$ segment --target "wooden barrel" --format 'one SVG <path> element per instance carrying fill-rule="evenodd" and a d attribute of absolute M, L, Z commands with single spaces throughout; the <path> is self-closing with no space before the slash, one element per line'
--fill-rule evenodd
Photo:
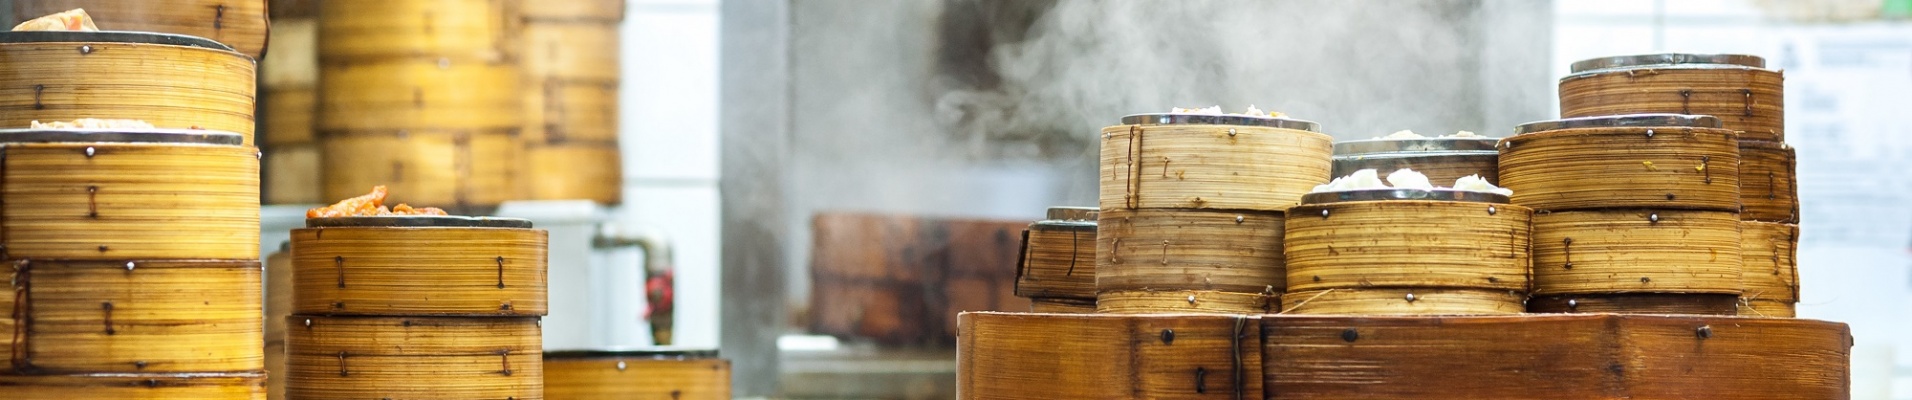
<path fill-rule="evenodd" d="M 1080 207 L 1053 207 L 1048 210 L 1047 219 L 1030 224 L 1026 231 L 1015 290 L 1018 296 L 1033 298 L 1087 299 L 1092 305 L 1096 294 L 1096 224 L 1098 216 L 1096 209 Z"/>
<path fill-rule="evenodd" d="M 1266 399 L 1379 398 L 1454 399 L 1769 399 L 1782 392 L 1786 398 L 1843 399 L 1849 396 L 1848 371 L 1852 340 L 1846 324 L 1808 320 L 1724 317 L 1591 314 L 1452 317 L 1368 317 L 1262 316 L 1263 374 Z"/>
<path fill-rule="evenodd" d="M 1504 203 L 1507 197 L 1490 193 L 1443 190 L 1390 189 L 1316 193 L 1304 198 L 1304 204 L 1291 210 L 1284 238 L 1289 292 L 1335 289 L 1376 288 L 1441 288 L 1526 292 L 1529 282 L 1531 209 Z"/>
<path fill-rule="evenodd" d="M 1605 208 L 1670 208 L 1729 211 L 1739 211 L 1739 152 L 1734 132 L 1719 128 L 1719 119 L 1708 116 L 1654 114 L 1570 119 L 1529 123 L 1517 127 L 1517 135 L 1501 141 L 1500 175 L 1501 185 L 1513 191 L 1512 202 L 1539 210 L 1560 211 Z"/>
<path fill-rule="evenodd" d="M 719 358 L 715 350 L 695 351 L 675 349 L 653 349 L 622 351 L 571 351 L 546 353 L 544 360 L 544 393 L 547 398 L 589 400 L 636 399 L 731 400 L 731 374 L 729 361 Z"/>
<path fill-rule="evenodd" d="M 1533 219 L 1533 291 L 1534 295 L 1645 293 L 1740 294 L 1743 290 L 1740 226 L 1738 219 L 1732 212 L 1676 210 L 1600 210 L 1544 213 L 1537 213 Z"/>
<path fill-rule="evenodd" d="M 516 37 L 519 33 L 518 9 L 520 0 L 327 0 L 319 10 L 320 34 L 325 39 L 320 42 L 320 52 L 323 63 L 378 61 L 409 58 L 424 59 L 448 58 L 453 61 L 509 61 L 516 57 Z M 515 84 L 502 90 L 517 90 Z"/>
<path fill-rule="evenodd" d="M 138 374 L 22 375 L 0 375 L 0 387 L 9 399 L 30 400 L 107 399 L 124 400 L 265 400 L 269 398 L 264 389 L 265 375 L 257 372 L 240 373 Z"/>
<path fill-rule="evenodd" d="M 1497 138 L 1473 137 L 1433 137 L 1412 139 L 1377 139 L 1336 142 L 1333 147 L 1332 176 L 1343 177 L 1363 169 L 1377 169 L 1382 176 L 1400 169 L 1412 169 L 1425 175 L 1435 186 L 1450 186 L 1459 178 L 1475 174 L 1491 183 L 1499 184 Z"/>
<path fill-rule="evenodd" d="M 1282 254 L 1284 214 L 1280 212 L 1179 209 L 1151 209 L 1117 210 L 1100 210 L 1096 237 L 1097 247 L 1096 285 L 1099 292 L 1123 290 L 1214 290 L 1245 293 L 1282 292 L 1286 286 L 1286 273 Z"/>
<path fill-rule="evenodd" d="M 292 300 L 293 314 L 416 316 L 541 316 L 547 314 L 547 231 L 532 229 L 529 220 L 455 217 L 348 217 L 307 219 L 307 228 L 292 231 L 294 295 Z"/>
<path fill-rule="evenodd" d="M 1780 71 L 1765 69 L 1765 61 L 1760 57 L 1744 55 L 1653 54 L 1590 59 L 1572 63 L 1572 74 L 1561 79 L 1559 84 L 1560 104 L 1563 117 L 1578 117 L 1646 113 L 1672 113 L 1716 116 L 1724 120 L 1726 128 L 1739 132 L 1743 139 L 1779 142 L 1784 140 L 1783 75 Z"/>
<path fill-rule="evenodd" d="M 1431 288 L 1341 288 L 1310 291 L 1292 291 L 1282 296 L 1283 303 L 1270 311 L 1281 314 L 1314 315 L 1469 315 L 1518 314 L 1526 311 L 1525 305 L 1526 295 L 1523 291 L 1505 290 Z"/>
<path fill-rule="evenodd" d="M 1791 304 L 1799 301 L 1799 282 L 1797 263 L 1798 225 L 1747 221 L 1741 223 L 1742 235 L 1745 292 L 1740 296 L 1743 302 L 1761 300 Z"/>
<path fill-rule="evenodd" d="M 1082 299 L 1074 298 L 1031 298 L 1030 312 L 1039 313 L 1062 313 L 1066 314 L 1077 313 L 1094 313 L 1098 311 L 1095 298 Z"/>
<path fill-rule="evenodd" d="M 9 26 L 30 19 L 83 7 L 102 29 L 114 31 L 145 31 L 202 37 L 220 42 L 256 59 L 265 55 L 268 39 L 267 0 L 177 0 L 155 1 L 91 0 L 13 0 L 15 21 L 6 22 Z"/>
<path fill-rule="evenodd" d="M 1270 293 L 1241 293 L 1221 291 L 1171 290 L 1161 291 L 1136 290 L 1106 291 L 1099 294 L 1095 302 L 1096 312 L 1114 314 L 1159 314 L 1182 313 L 1227 314 L 1262 314 L 1271 312 L 1279 302 L 1278 295 Z"/>
<path fill-rule="evenodd" d="M 1650 293 L 1624 293 L 1620 294 L 1587 294 L 1534 296 L 1528 300 L 1528 313 L 1598 313 L 1621 314 L 1669 314 L 1692 315 L 1737 315 L 1738 296 L 1731 294 Z"/>
<path fill-rule="evenodd" d="M 392 194 L 388 201 L 441 207 L 461 213 L 474 214 L 516 197 L 519 140 L 514 129 L 474 131 L 416 131 L 399 134 L 343 134 L 329 135 L 323 139 L 322 162 L 325 198 L 340 199 L 360 195 L 376 185 L 389 185 Z"/>
<path fill-rule="evenodd" d="M 160 128 L 196 128 L 239 133 L 249 145 L 255 128 L 255 64 L 253 59 L 222 44 L 195 37 L 137 32 L 7 32 L 0 35 L 0 68 L 9 72 L 0 76 L 0 128 L 29 127 L 32 121 L 52 122 L 90 118 L 143 120 Z M 114 2 L 148 4 L 144 2 Z"/>
<path fill-rule="evenodd" d="M 47 130 L 15 129 L 0 131 L 0 219 L 0 243 L 7 258 L 22 259 L 111 260 L 146 259 L 259 259 L 258 150 L 240 146 L 238 134 L 176 130 Z"/>
<path fill-rule="evenodd" d="M 1744 207 L 1740 216 L 1742 220 L 1794 223 L 1798 222 L 1799 212 L 1798 182 L 1796 173 L 1797 161 L 1795 150 L 1785 143 L 1750 141 L 1742 140 L 1739 145 L 1741 155 L 1740 174 L 1740 200 Z"/>
<path fill-rule="evenodd" d="M 1260 347 L 1256 340 L 1257 316 L 1233 315 L 1141 315 L 984 313 L 961 313 L 957 365 L 957 399 L 1239 399 L 1263 397 Z"/>
<path fill-rule="evenodd" d="M 541 335 L 538 317 L 330 317 L 310 315 L 289 316 L 287 394 L 292 399 L 403 399 L 426 398 L 457 399 L 506 399 L 535 400 L 544 398 Z"/>
<path fill-rule="evenodd" d="M 1 296 L 15 328 L 8 337 L 13 372 L 35 374 L 113 373 L 247 372 L 262 369 L 260 264 L 254 260 L 204 261 L 156 260 L 109 261 L 13 260 L 0 267 L 11 278 L 10 295 Z"/>
<path fill-rule="evenodd" d="M 1302 195 L 1330 180 L 1331 137 L 1319 132 L 1316 123 L 1297 120 L 1238 116 L 1164 114 L 1126 116 L 1122 125 L 1103 128 L 1100 152 L 1100 209 L 1211 209 L 1280 211 L 1297 203 Z"/>

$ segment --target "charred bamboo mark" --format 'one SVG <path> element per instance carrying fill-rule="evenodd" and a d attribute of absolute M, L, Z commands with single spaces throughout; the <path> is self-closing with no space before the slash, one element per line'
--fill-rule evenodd
<path fill-rule="evenodd" d="M 1570 238 L 1563 239 L 1563 248 L 1564 268 L 1570 270 L 1573 268 L 1573 263 L 1571 257 L 1571 246 L 1574 240 Z"/>
<path fill-rule="evenodd" d="M 348 360 L 349 354 L 345 351 L 339 351 L 336 355 L 338 362 L 338 372 L 339 376 L 344 377 L 349 376 L 347 358 Z"/>
<path fill-rule="evenodd" d="M 504 279 L 505 279 L 505 257 L 499 256 L 495 258 L 497 266 L 497 289 L 503 289 L 506 287 Z M 507 303 L 506 308 L 510 307 Z"/>
<path fill-rule="evenodd" d="M 346 288 L 345 269 L 345 259 L 341 256 L 335 256 L 335 266 L 337 278 L 337 288 Z"/>
<path fill-rule="evenodd" d="M 45 89 L 45 85 L 41 84 L 36 84 L 34 87 L 34 110 L 44 110 L 46 107 L 43 101 L 43 93 Z"/>
<path fill-rule="evenodd" d="M 95 219 L 99 218 L 97 197 L 98 187 L 90 184 L 87 188 L 88 198 L 88 218 Z"/>
<path fill-rule="evenodd" d="M 114 335 L 117 333 L 112 320 L 112 312 L 115 306 L 110 302 L 102 302 L 104 329 L 104 333 L 107 335 Z"/>
<path fill-rule="evenodd" d="M 1682 98 L 1682 114 L 1691 114 L 1690 105 L 1690 100 L 1693 93 L 1692 89 L 1684 89 L 1679 92 L 1679 94 Z"/>
<path fill-rule="evenodd" d="M 226 13 L 226 7 L 223 3 L 215 6 L 215 17 L 213 23 L 216 32 L 223 29 L 223 19 Z"/>

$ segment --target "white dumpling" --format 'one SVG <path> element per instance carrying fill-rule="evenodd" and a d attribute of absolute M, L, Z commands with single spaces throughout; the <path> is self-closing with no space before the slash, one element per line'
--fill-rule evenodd
<path fill-rule="evenodd" d="M 1403 168 L 1396 171 L 1387 176 L 1386 181 L 1395 188 L 1414 189 L 1432 190 L 1434 187 L 1425 175 L 1410 169 Z"/>

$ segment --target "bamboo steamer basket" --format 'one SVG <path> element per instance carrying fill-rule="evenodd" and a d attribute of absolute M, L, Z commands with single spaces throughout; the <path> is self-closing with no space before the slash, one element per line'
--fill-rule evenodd
<path fill-rule="evenodd" d="M 288 369 L 283 335 L 275 341 L 268 341 L 265 347 L 265 367 L 267 376 L 266 383 L 266 399 L 285 399 L 285 383 L 286 379 L 284 375 Z M 281 318 L 278 324 L 284 324 L 283 318 Z"/>
<path fill-rule="evenodd" d="M 1851 334 L 1846 324 L 1798 319 L 1591 314 L 1453 317 L 1356 317 L 1266 316 L 1261 319 L 1266 399 L 1381 398 L 1478 399 L 1769 399 L 1782 392 L 1786 398 L 1843 399 L 1848 397 Z"/>
<path fill-rule="evenodd" d="M 1798 302 L 1799 292 L 1797 261 L 1798 225 L 1758 222 L 1741 222 L 1742 236 L 1745 292 L 1740 296 L 1745 300 L 1768 300 L 1789 303 Z"/>
<path fill-rule="evenodd" d="M 616 204 L 620 202 L 623 188 L 622 163 L 619 149 L 616 142 L 571 142 L 560 144 L 530 144 L 525 147 L 523 155 L 529 167 L 528 176 L 520 180 L 528 187 L 524 198 L 538 200 L 588 199 L 601 204 Z"/>
<path fill-rule="evenodd" d="M 1039 298 L 1031 298 L 1031 305 L 1030 312 L 1037 313 L 1080 314 L 1097 312 L 1096 298 Z"/>
<path fill-rule="evenodd" d="M 239 133 L 249 145 L 255 128 L 255 65 L 252 59 L 216 42 L 195 37 L 137 32 L 41 32 L 0 32 L 0 68 L 9 72 L 0 76 L 0 127 L 13 128 L 28 127 L 32 121 L 68 121 L 83 118 L 131 119 L 144 120 L 160 128 L 198 128 Z"/>
<path fill-rule="evenodd" d="M 1121 125 L 1104 128 L 1100 156 L 1100 208 L 1104 210 L 1129 209 L 1211 209 L 1280 211 L 1297 203 L 1302 195 L 1330 179 L 1332 144 L 1331 136 L 1320 133 L 1317 123 L 1299 120 L 1240 116 L 1173 114 L 1146 114 L 1124 117 Z"/>
<path fill-rule="evenodd" d="M 967 399 L 1238 399 L 1263 397 L 1260 379 L 1263 362 L 1256 336 L 1258 316 L 1232 315 L 1150 315 L 1048 314 L 970 312 L 959 315 L 956 398 Z"/>
<path fill-rule="evenodd" d="M 356 217 L 307 219 L 307 228 L 292 231 L 294 284 L 292 308 L 294 314 L 409 316 L 541 316 L 547 314 L 547 231 L 533 229 L 529 220 L 455 217 L 405 216 L 401 217 Z"/>
<path fill-rule="evenodd" d="M 638 399 L 731 400 L 731 370 L 729 361 L 719 358 L 715 350 L 649 349 L 618 351 L 571 351 L 546 353 L 544 361 L 544 393 L 547 398 L 588 400 Z"/>
<path fill-rule="evenodd" d="M 1739 211 L 1739 154 L 1734 132 L 1719 128 L 1717 117 L 1662 114 L 1648 114 L 1544 121 L 1521 125 L 1516 136 L 1501 140 L 1500 177 L 1503 186 L 1513 191 L 1513 203 L 1541 210 L 1559 211 L 1608 208 L 1670 208 L 1729 211 Z"/>
<path fill-rule="evenodd" d="M 262 116 L 265 133 L 258 138 L 260 143 L 268 149 L 274 149 L 316 143 L 315 118 L 318 97 L 316 89 L 310 86 L 301 87 L 269 87 L 263 91 L 264 97 Z"/>
<path fill-rule="evenodd" d="M 1728 294 L 1658 293 L 1625 293 L 1621 294 L 1591 294 L 1535 296 L 1528 300 L 1528 313 L 1594 313 L 1627 314 L 1736 315 L 1739 296 Z"/>
<path fill-rule="evenodd" d="M 1653 54 L 1590 59 L 1572 63 L 1572 74 L 1561 79 L 1559 84 L 1560 102 L 1563 117 L 1576 117 L 1644 113 L 1672 113 L 1716 116 L 1723 119 L 1726 128 L 1739 132 L 1742 139 L 1779 142 L 1784 140 L 1783 75 L 1780 71 L 1765 69 L 1765 59 L 1751 55 Z"/>
<path fill-rule="evenodd" d="M 11 296 L 3 296 L 15 328 L 10 336 L 12 372 L 32 374 L 229 372 L 255 371 L 263 368 L 260 272 L 258 260 L 191 260 L 73 261 L 13 259 L 0 268 L 11 276 Z"/>
<path fill-rule="evenodd" d="M 1676 210 L 1601 210 L 1539 213 L 1533 217 L 1533 295 L 1640 293 L 1697 293 L 1738 295 L 1743 291 L 1740 223 L 1731 212 Z"/>
<path fill-rule="evenodd" d="M 525 115 L 524 127 L 529 144 L 558 144 L 578 142 L 591 143 L 608 143 L 611 148 L 616 148 L 619 123 L 618 83 L 605 83 L 564 81 L 555 79 L 527 80 L 523 93 L 523 104 Z"/>
<path fill-rule="evenodd" d="M 1737 306 L 1737 315 L 1773 318 L 1796 318 L 1796 302 L 1790 302 L 1767 300 L 1749 300 L 1740 300 Z"/>
<path fill-rule="evenodd" d="M 6 257 L 17 259 L 112 260 L 145 259 L 259 259 L 258 151 L 241 145 L 237 134 L 206 131 L 166 130 L 52 130 L 13 129 L 0 131 L 0 216 L 0 242 Z"/>
<path fill-rule="evenodd" d="M 322 157 L 319 146 L 315 143 L 308 144 L 275 146 L 262 150 L 262 177 L 263 199 L 266 204 L 320 204 L 325 202 L 321 192 L 323 181 L 320 171 Z"/>
<path fill-rule="evenodd" d="M 1774 142 L 1741 141 L 1739 145 L 1741 155 L 1740 176 L 1740 198 L 1744 207 L 1740 216 L 1744 221 L 1798 222 L 1799 212 L 1798 184 L 1796 172 L 1797 162 L 1795 150 L 1787 144 Z"/>
<path fill-rule="evenodd" d="M 1096 225 L 1099 213 L 1095 208 L 1075 207 L 1050 207 L 1047 212 L 1047 219 L 1030 224 L 1025 233 L 1015 289 L 1017 296 L 1033 298 L 1060 298 L 1093 299 L 1096 295 Z"/>
<path fill-rule="evenodd" d="M 319 10 L 319 51 L 322 64 L 334 64 L 348 62 L 381 61 L 406 58 L 433 59 L 445 58 L 455 61 L 508 61 L 516 58 L 515 41 L 521 26 L 518 13 L 519 0 L 327 0 Z M 542 3 L 564 3 L 547 1 Z"/>
<path fill-rule="evenodd" d="M 280 250 L 269 255 L 265 261 L 265 279 L 264 328 L 265 340 L 268 345 L 275 343 L 283 343 L 286 330 L 285 318 L 292 313 L 293 298 L 292 294 L 294 286 L 292 257 L 289 241 L 281 244 Z"/>
<path fill-rule="evenodd" d="M 231 47 L 255 59 L 262 57 L 266 53 L 268 32 L 267 0 L 178 0 L 156 1 L 92 0 L 13 0 L 15 21 L 8 22 L 8 26 L 30 19 L 83 7 L 99 26 L 118 31 L 143 31 L 195 36 L 210 39 Z"/>
<path fill-rule="evenodd" d="M 4 388 L 7 398 L 17 400 L 111 399 L 120 400 L 264 400 L 268 398 L 263 386 L 266 376 L 257 372 L 237 373 L 137 374 L 25 375 L 0 375 L 0 388 Z"/>
<path fill-rule="evenodd" d="M 1167 314 L 1171 313 L 1234 314 L 1262 314 L 1270 312 L 1274 306 L 1279 304 L 1278 296 L 1265 293 L 1241 293 L 1218 291 L 1159 291 L 1132 290 L 1128 291 L 1106 291 L 1098 295 L 1095 302 L 1096 312 L 1114 314 Z"/>
<path fill-rule="evenodd" d="M 267 90 L 290 88 L 310 88 L 317 85 L 319 75 L 317 50 L 318 42 L 318 22 L 312 18 L 295 18 L 272 20 L 272 36 L 269 55 L 261 59 L 260 82 Z"/>
<path fill-rule="evenodd" d="M 1099 292 L 1122 290 L 1214 290 L 1245 293 L 1280 292 L 1286 287 L 1282 247 L 1284 215 L 1280 212 L 1182 209 L 1149 209 L 1119 210 L 1103 209 L 1099 214 L 1096 238 L 1097 246 L 1096 286 Z"/>
<path fill-rule="evenodd" d="M 325 60 L 321 67 L 318 129 L 321 136 L 352 132 L 363 133 L 387 133 L 432 130 L 464 131 L 518 129 L 523 122 L 520 79 L 517 66 L 511 63 L 416 59 L 407 59 L 375 63 L 336 63 Z"/>
<path fill-rule="evenodd" d="M 571 0 L 562 2 L 544 2 L 532 7 L 521 7 L 520 12 L 527 22 L 586 22 L 617 23 L 623 20 L 626 5 L 624 0 Z"/>
<path fill-rule="evenodd" d="M 506 399 L 535 400 L 543 398 L 543 367 L 540 326 L 537 317 L 332 317 L 297 315 L 288 318 L 288 364 L 286 389 L 289 399 Z"/>
<path fill-rule="evenodd" d="M 1376 139 L 1338 142 L 1334 144 L 1334 155 L 1332 159 L 1332 177 L 1343 177 L 1363 169 L 1375 169 L 1384 174 L 1401 169 L 1412 169 L 1423 174 L 1437 185 L 1449 184 L 1462 177 L 1476 174 L 1490 183 L 1499 184 L 1497 138 L 1481 137 L 1431 137 L 1410 139 Z"/>
<path fill-rule="evenodd" d="M 1492 291 L 1526 291 L 1529 285 L 1532 209 L 1505 203 L 1508 197 L 1499 194 L 1450 190 L 1383 189 L 1316 193 L 1304 197 L 1303 204 L 1290 211 L 1292 217 L 1287 219 L 1284 239 L 1289 292 L 1335 289 L 1376 288 L 1423 288 L 1482 289 Z M 1519 308 L 1517 303 L 1498 308 Z"/>
<path fill-rule="evenodd" d="M 1283 303 L 1276 311 L 1281 314 L 1312 315 L 1475 315 L 1518 314 L 1526 311 L 1524 292 L 1499 290 L 1430 288 L 1341 288 L 1312 291 L 1292 291 L 1282 296 Z"/>
<path fill-rule="evenodd" d="M 615 20 L 553 20 L 537 19 L 527 16 L 522 35 L 522 63 L 526 77 L 535 80 L 552 80 L 578 82 L 591 82 L 616 84 L 620 79 L 620 49 L 619 23 Z M 542 7 L 530 6 L 527 10 Z"/>
<path fill-rule="evenodd" d="M 373 186 L 388 185 L 393 194 L 387 201 L 439 206 L 462 211 L 496 205 L 516 197 L 519 182 L 515 166 L 519 165 L 520 147 L 514 130 L 489 130 L 472 132 L 429 131 L 394 135 L 370 134 L 338 135 L 325 138 L 322 144 L 322 163 L 325 198 L 338 199 L 360 195 Z"/>

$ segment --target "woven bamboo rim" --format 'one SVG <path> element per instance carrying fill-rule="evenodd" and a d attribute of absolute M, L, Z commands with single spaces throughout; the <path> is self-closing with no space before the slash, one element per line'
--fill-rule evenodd
<path fill-rule="evenodd" d="M 1031 225 L 1025 233 L 1024 248 L 1015 288 L 1016 294 L 1021 297 L 1040 298 L 1045 297 L 1093 299 L 1096 293 L 1096 226 L 1091 223 L 1052 223 L 1038 222 Z"/>
<path fill-rule="evenodd" d="M 1094 313 L 1098 311 L 1095 298 L 1030 298 L 1031 306 L 1030 312 L 1039 313 L 1072 314 Z"/>
<path fill-rule="evenodd" d="M 727 360 L 715 358 L 664 359 L 649 357 L 626 357 L 608 356 L 588 358 L 547 358 L 544 362 L 544 393 L 547 398 L 558 399 L 598 400 L 653 398 L 731 400 L 731 367 Z"/>
<path fill-rule="evenodd" d="M 1797 263 L 1798 225 L 1747 221 L 1741 223 L 1742 233 L 1744 279 L 1745 291 L 1741 298 L 1776 301 L 1791 303 L 1799 300 L 1799 282 Z"/>
<path fill-rule="evenodd" d="M 1105 210 L 1100 213 L 1097 231 L 1097 291 L 1104 292 L 1119 290 L 1215 290 L 1252 293 L 1284 289 L 1286 275 L 1282 251 L 1283 214 L 1279 212 L 1164 209 Z"/>
<path fill-rule="evenodd" d="M 160 374 L 91 374 L 69 375 L 0 375 L 0 387 L 5 387 L 7 398 L 27 400 L 79 399 L 151 400 L 267 400 L 267 394 L 263 386 L 266 377 L 259 372 L 244 373 Z"/>
<path fill-rule="evenodd" d="M 522 0 L 327 0 L 319 12 L 319 57 L 324 64 L 386 60 L 404 58 L 498 61 L 512 60 L 516 57 L 514 40 L 521 27 L 518 12 Z M 544 1 L 528 8 L 533 8 L 565 2 Z"/>
<path fill-rule="evenodd" d="M 1738 315 L 1742 316 L 1772 318 L 1796 318 L 1796 302 L 1755 299 L 1742 299 L 1737 304 Z"/>
<path fill-rule="evenodd" d="M 1280 302 L 1279 295 L 1259 293 L 1244 293 L 1217 291 L 1136 291 L 1104 291 L 1096 297 L 1096 312 L 1114 314 L 1187 314 L 1191 313 L 1212 314 L 1262 314 L 1272 312 Z"/>
<path fill-rule="evenodd" d="M 454 398 L 461 399 L 542 399 L 543 372 L 540 328 L 537 317 L 483 318 L 414 317 L 329 317 L 298 315 L 289 316 L 287 390 L 290 399 Z"/>
<path fill-rule="evenodd" d="M 1247 126 L 1213 125 L 1120 125 L 1104 128 L 1100 156 L 1100 208 L 1104 210 L 1169 208 L 1279 211 L 1298 203 L 1301 196 L 1317 185 L 1329 182 L 1332 141 L 1329 135 L 1293 129 Z"/>
<path fill-rule="evenodd" d="M 1399 399 L 1624 399 L 1765 399 L 1781 393 L 1790 398 L 1847 398 L 1851 336 L 1846 324 L 1806 320 L 1757 318 L 1594 314 L 1451 317 L 1352 317 L 1268 316 L 1261 318 L 1265 386 L 1268 399 L 1386 398 Z"/>
<path fill-rule="evenodd" d="M 335 315 L 442 316 L 539 316 L 547 314 L 547 231 L 533 229 L 336 227 L 294 229 L 292 235 L 294 288 L 293 313 Z"/>
<path fill-rule="evenodd" d="M 1258 316 L 1176 315 L 1045 314 L 974 312 L 959 314 L 957 389 L 960 397 L 999 399 L 1077 399 L 1154 398 L 1243 399 L 1263 397 L 1260 381 L 1262 360 L 1255 334 Z"/>
<path fill-rule="evenodd" d="M 619 25 L 615 23 L 576 20 L 564 21 L 531 20 L 524 25 L 521 37 L 524 73 L 528 81 L 553 80 L 616 84 L 620 79 L 620 46 Z M 535 6 L 526 9 L 542 8 Z"/>
<path fill-rule="evenodd" d="M 6 260 L 0 271 L 11 277 L 9 294 L 0 301 L 14 322 L 8 338 L 13 372 L 34 374 L 228 372 L 256 371 L 262 368 L 260 264 L 256 261 L 183 261 L 175 260 L 91 261 L 19 260 Z"/>
<path fill-rule="evenodd" d="M 271 39 L 269 47 L 269 55 L 260 60 L 260 83 L 266 90 L 297 87 L 313 87 L 317 85 L 319 73 L 317 57 L 318 35 L 318 24 L 315 18 L 295 18 L 271 20 Z"/>
<path fill-rule="evenodd" d="M 1739 156 L 1734 134 L 1724 129 L 1680 127 L 1657 128 L 1643 127 L 1566 129 L 1519 135 L 1503 140 L 1500 161 L 1501 185 L 1513 191 L 1513 203 L 1541 210 L 1557 211 L 1602 208 L 1649 207 L 1733 211 L 1739 210 Z"/>
<path fill-rule="evenodd" d="M 120 143 L 17 143 L 0 146 L 0 166 L 6 173 L 0 182 L 0 241 L 8 258 L 111 260 L 140 259 L 258 259 L 258 152 L 254 149 L 236 146 Z"/>
<path fill-rule="evenodd" d="M 1736 295 L 1703 293 L 1627 293 L 1619 294 L 1536 296 L 1528 300 L 1528 311 L 1534 313 L 1593 313 L 1703 315 L 1737 315 L 1736 305 L 1740 299 Z"/>
<path fill-rule="evenodd" d="M 267 204 L 320 204 L 326 201 L 321 191 L 323 187 L 321 147 L 316 143 L 308 144 L 276 146 L 262 150 L 261 180 L 262 200 Z"/>
<path fill-rule="evenodd" d="M 617 23 L 623 20 L 626 5 L 624 0 L 573 0 L 561 2 L 552 2 L 534 7 L 524 7 L 520 12 L 528 22 L 538 22 L 542 21 L 557 22 L 587 22 Z"/>
<path fill-rule="evenodd" d="M 1446 289 L 1434 288 L 1360 288 L 1356 289 L 1331 289 L 1315 291 L 1292 291 L 1282 296 L 1282 304 L 1277 311 L 1282 314 L 1312 315 L 1472 315 L 1519 314 L 1526 310 L 1524 293 L 1504 290 Z"/>
<path fill-rule="evenodd" d="M 1355 156 L 1337 156 L 1332 161 L 1332 176 L 1337 177 L 1347 176 L 1361 169 L 1375 169 L 1384 174 L 1401 169 L 1412 169 L 1423 174 L 1436 185 L 1449 186 L 1458 178 L 1476 174 L 1492 183 L 1498 184 L 1499 174 L 1499 155 L 1495 153 L 1473 154 L 1425 154 L 1399 153 L 1397 154 L 1366 154 Z"/>
<path fill-rule="evenodd" d="M 470 132 L 415 132 L 405 135 L 334 135 L 322 139 L 322 159 L 325 199 L 340 199 L 360 195 L 373 186 L 387 185 L 392 195 L 387 202 L 444 207 L 492 206 L 518 197 L 521 148 L 514 130 L 493 130 Z"/>
<path fill-rule="evenodd" d="M 1467 288 L 1527 291 L 1529 284 L 1532 210 L 1522 206 L 1449 201 L 1366 201 L 1303 205 L 1290 210 L 1292 217 L 1287 219 L 1284 239 L 1289 292 L 1335 289 L 1390 287 L 1427 288 Z"/>
<path fill-rule="evenodd" d="M 1672 113 L 1718 116 L 1727 129 L 1741 132 L 1741 138 L 1747 140 L 1784 141 L 1783 76 L 1777 71 L 1747 67 L 1706 67 L 1653 66 L 1605 70 L 1564 77 L 1559 84 L 1560 103 L 1563 118 L 1644 113 Z"/>
<path fill-rule="evenodd" d="M 1741 212 L 1741 219 L 1750 221 L 1797 222 L 1799 214 L 1798 184 L 1796 171 L 1797 160 L 1794 148 L 1782 143 L 1741 141 L 1739 146 L 1741 154 L 1740 177 L 1740 198 L 1744 208 Z"/>
<path fill-rule="evenodd" d="M 9 71 L 0 78 L 0 127 L 25 128 L 33 121 L 68 121 L 82 118 L 141 119 L 160 128 L 199 128 L 240 133 L 250 145 L 255 128 L 255 66 L 253 60 L 239 53 L 198 47 L 128 43 L 43 43 L 0 43 L 0 66 Z"/>
<path fill-rule="evenodd" d="M 530 176 L 520 180 L 527 186 L 524 197 L 528 200 L 550 200 L 587 199 L 602 204 L 616 204 L 621 202 L 623 176 L 621 156 L 616 143 L 572 143 L 549 145 L 534 144 L 524 147 L 524 158 L 529 166 L 526 172 Z"/>
<path fill-rule="evenodd" d="M 1743 291 L 1743 264 L 1739 220 L 1731 212 L 1668 210 L 1605 210 L 1539 213 L 1533 217 L 1533 294 L 1538 295 L 1613 293 L 1699 293 L 1738 294 Z"/>
<path fill-rule="evenodd" d="M 418 59 L 359 64 L 322 64 L 317 128 L 321 137 L 344 131 L 393 132 L 411 130 L 478 130 L 519 128 L 523 122 L 522 89 L 516 65 L 507 63 Z"/>
<path fill-rule="evenodd" d="M 100 26 L 119 31 L 140 31 L 170 33 L 202 37 L 223 43 L 253 58 L 260 58 L 266 51 L 268 30 L 267 2 L 263 0 L 178 0 L 161 2 L 150 1 L 86 0 L 14 0 L 14 23 L 82 7 Z"/>
<path fill-rule="evenodd" d="M 527 80 L 523 95 L 525 115 L 524 129 L 528 143 L 558 144 L 574 142 L 613 143 L 617 141 L 619 118 L 618 88 L 616 83 L 567 82 L 553 79 Z"/>
<path fill-rule="evenodd" d="M 260 117 L 266 132 L 257 138 L 262 146 L 268 149 L 316 143 L 315 122 L 318 95 L 315 87 L 308 86 L 301 87 L 284 87 L 268 88 L 262 92 L 263 101 Z"/>

